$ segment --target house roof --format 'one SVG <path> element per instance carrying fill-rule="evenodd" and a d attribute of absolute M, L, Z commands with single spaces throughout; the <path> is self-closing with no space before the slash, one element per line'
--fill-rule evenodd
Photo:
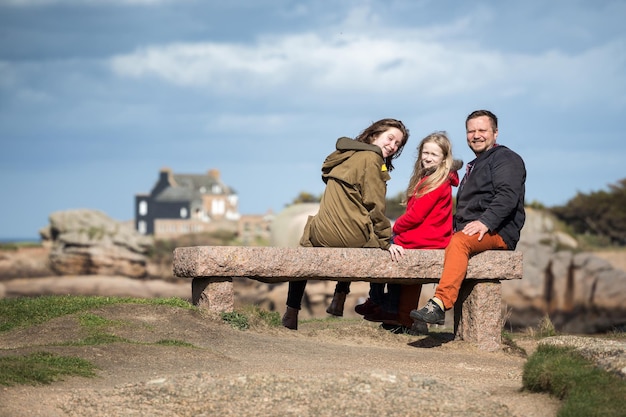
<path fill-rule="evenodd" d="M 197 200 L 201 199 L 200 193 L 192 189 L 184 187 L 175 187 L 169 187 L 165 189 L 160 193 L 156 196 L 155 201 L 175 201 L 177 202 L 182 201 L 190 201 Z"/>
<path fill-rule="evenodd" d="M 215 170 L 211 170 L 206 175 L 192 174 L 176 174 L 166 171 L 169 175 L 169 186 L 164 188 L 155 198 L 158 201 L 188 201 L 201 200 L 203 195 L 232 195 L 237 193 L 233 189 L 222 182 L 219 177 L 219 172 Z"/>

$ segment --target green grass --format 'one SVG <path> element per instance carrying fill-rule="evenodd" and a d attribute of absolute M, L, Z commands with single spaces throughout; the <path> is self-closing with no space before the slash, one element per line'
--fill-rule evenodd
<path fill-rule="evenodd" d="M 514 335 L 505 331 L 501 332 L 502 343 L 509 351 L 523 357 L 529 356 L 525 349 L 518 345 L 514 338 Z"/>
<path fill-rule="evenodd" d="M 159 305 L 192 309 L 197 308 L 180 298 L 154 299 L 146 299 L 115 297 L 85 296 L 42 296 L 38 297 L 8 298 L 0 299 L 0 332 L 37 325 L 64 315 L 77 314 L 77 319 L 81 327 L 87 331 L 87 336 L 81 339 L 61 343 L 56 346 L 90 346 L 117 343 L 139 343 L 105 332 L 112 326 L 125 326 L 126 322 L 107 319 L 91 312 L 92 309 L 118 304 L 136 304 Z M 58 356 L 44 352 L 22 356 L 7 356 L 0 359 L 0 385 L 29 384 L 47 384 L 60 379 L 64 375 L 74 375 L 87 377 L 94 376 L 96 367 L 89 362 L 79 358 Z M 254 306 L 246 306 L 242 311 L 222 314 L 223 319 L 236 329 L 245 330 L 251 326 L 269 326 L 276 327 L 282 325 L 279 313 L 266 311 Z M 164 339 L 154 343 L 161 346 L 196 348 L 191 344 L 182 340 Z"/>
<path fill-rule="evenodd" d="M 249 305 L 244 307 L 239 311 L 229 312 L 221 314 L 221 318 L 228 323 L 235 329 L 244 330 L 259 326 L 277 327 L 282 326 L 280 314 L 277 312 L 271 312 L 261 309 L 257 306 Z"/>
<path fill-rule="evenodd" d="M 524 389 L 534 392 L 547 392 L 564 402 L 558 413 L 557 417 L 616 417 L 625 415 L 624 402 L 626 395 L 626 381 L 615 375 L 598 368 L 571 348 L 567 348 L 544 345 L 540 345 L 535 353 L 529 358 L 524 367 L 523 380 Z"/>
<path fill-rule="evenodd" d="M 95 314 L 90 313 L 86 313 L 81 315 L 78 319 L 81 326 L 87 328 L 93 328 L 98 329 L 105 326 L 119 326 L 124 324 L 124 322 L 111 320 L 102 317 Z"/>
<path fill-rule="evenodd" d="M 37 325 L 60 316 L 83 313 L 77 316 L 80 326 L 87 331 L 87 336 L 81 339 L 62 343 L 56 346 L 89 346 L 116 343 L 137 343 L 133 341 L 105 332 L 106 328 L 113 326 L 122 326 L 126 324 L 122 321 L 110 320 L 87 311 L 92 309 L 115 304 L 134 304 L 165 305 L 173 307 L 192 309 L 196 308 L 184 300 L 177 298 L 164 298 L 146 299 L 115 297 L 81 296 L 42 296 L 38 297 L 8 298 L 0 299 L 0 332 Z M 0 385 L 8 386 L 18 384 L 47 384 L 62 379 L 62 376 L 72 376 L 93 377 L 97 368 L 90 362 L 77 357 L 60 356 L 45 352 L 39 352 L 31 354 L 0 357 Z M 193 347 L 190 343 L 174 340 L 160 340 L 155 344 L 164 346 Z"/>
<path fill-rule="evenodd" d="M 17 327 L 27 327 L 47 322 L 53 318 L 114 304 L 138 304 L 161 305 L 191 309 L 196 308 L 186 301 L 179 298 L 165 298 L 147 299 L 124 297 L 80 296 L 43 296 L 39 297 L 0 298 L 0 332 L 7 331 Z"/>
<path fill-rule="evenodd" d="M 230 324 L 233 328 L 241 330 L 245 330 L 249 328 L 249 322 L 248 317 L 244 314 L 235 311 L 231 312 L 227 312 L 221 313 L 221 319 Z"/>
<path fill-rule="evenodd" d="M 33 385 L 44 384 L 48 384 L 58 380 L 62 380 L 62 376 L 74 376 L 91 377 L 95 376 L 95 371 L 96 367 L 88 361 L 74 357 L 60 356 L 45 352 L 37 352 L 24 356 L 9 356 L 0 358 L 0 385 L 9 386 L 20 384 Z"/>
<path fill-rule="evenodd" d="M 136 343 L 131 340 L 107 333 L 94 332 L 83 339 L 81 339 L 74 341 L 69 341 L 57 344 L 59 346 L 91 346 L 108 344 L 115 343 Z"/>
<path fill-rule="evenodd" d="M 93 309 L 116 304 L 132 304 L 161 305 L 189 309 L 197 308 L 181 298 L 153 298 L 149 299 L 137 298 L 89 296 L 41 296 L 41 297 L 0 298 L 0 332 L 4 332 L 17 328 L 24 328 L 41 324 L 58 317 L 75 314 L 81 328 L 85 330 L 87 335 L 80 339 L 57 344 L 55 346 L 93 346 L 114 343 L 139 343 L 107 332 L 108 328 L 129 325 L 122 320 L 111 320 L 93 313 Z M 58 356 L 47 352 L 39 352 L 28 355 L 7 356 L 0 358 L 0 385 L 8 386 L 18 384 L 47 384 L 60 380 L 65 376 L 93 377 L 97 368 L 88 361 L 75 357 Z M 256 306 L 246 306 L 241 311 L 223 314 L 222 318 L 236 328 L 244 330 L 254 326 L 268 326 L 275 327 L 281 325 L 279 313 L 262 310 Z M 174 347 L 195 348 L 192 344 L 182 340 L 165 339 L 151 344 Z"/>
<path fill-rule="evenodd" d="M 157 345 L 165 346 L 184 347 L 192 348 L 196 348 L 196 346 L 190 343 L 183 341 L 172 339 L 163 339 L 156 342 Z"/>

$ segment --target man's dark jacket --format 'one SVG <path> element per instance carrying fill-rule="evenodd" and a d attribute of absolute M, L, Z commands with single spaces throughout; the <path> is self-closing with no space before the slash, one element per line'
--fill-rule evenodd
<path fill-rule="evenodd" d="M 457 204 L 454 222 L 456 231 L 462 230 L 465 225 L 471 221 L 478 220 L 487 226 L 490 232 L 498 233 L 503 239 L 510 250 L 514 250 L 520 237 L 520 233 L 525 221 L 525 213 L 524 206 L 526 171 L 524 162 L 520 156 L 505 146 L 498 145 L 483 153 L 470 163 L 471 171 L 462 181 L 457 194 Z"/>

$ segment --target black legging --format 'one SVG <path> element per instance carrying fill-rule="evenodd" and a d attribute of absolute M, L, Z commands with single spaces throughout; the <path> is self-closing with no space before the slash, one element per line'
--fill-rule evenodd
<path fill-rule="evenodd" d="M 289 284 L 288 295 L 286 304 L 290 307 L 300 310 L 303 296 L 304 296 L 305 288 L 307 284 L 307 280 L 300 281 L 290 281 Z M 349 294 L 350 290 L 350 286 L 351 282 L 347 281 L 338 281 L 336 285 L 335 292 Z"/>
<path fill-rule="evenodd" d="M 370 283 L 370 287 L 369 296 L 370 300 L 382 308 L 387 312 L 397 314 L 400 301 L 401 288 L 401 284 Z M 385 286 L 387 290 L 385 294 Z"/>

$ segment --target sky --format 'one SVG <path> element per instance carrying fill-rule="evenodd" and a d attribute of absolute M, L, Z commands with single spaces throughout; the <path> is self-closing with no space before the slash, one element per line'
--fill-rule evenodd
<path fill-rule="evenodd" d="M 626 49 L 626 0 L 433 1 L 429 0 L 228 0 L 0 0 L 0 185 L 4 196 L 0 209 L 0 239 L 37 238 L 52 212 L 81 208 L 100 210 L 117 221 L 133 220 L 135 195 L 149 193 L 164 167 L 178 174 L 203 174 L 217 168 L 223 181 L 237 192 L 241 214 L 278 213 L 302 192 L 320 195 L 324 190 L 320 167 L 340 136 L 354 137 L 374 121 L 388 117 L 403 120 L 411 136 L 390 177 L 387 196 L 397 196 L 408 184 L 420 140 L 435 130 L 449 133 L 455 156 L 467 163 L 474 158 L 465 140 L 465 117 L 475 109 L 490 109 L 500 118 L 498 142 L 521 154 L 527 167 L 526 200 L 550 207 L 565 204 L 577 194 L 604 190 L 625 177 Z"/>

